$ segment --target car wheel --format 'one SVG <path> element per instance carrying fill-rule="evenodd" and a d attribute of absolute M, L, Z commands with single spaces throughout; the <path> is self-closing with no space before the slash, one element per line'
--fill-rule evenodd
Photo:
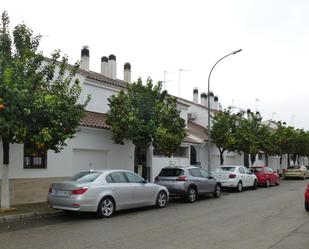
<path fill-rule="evenodd" d="M 258 189 L 257 188 L 258 182 L 255 178 L 252 188 L 254 190 Z"/>
<path fill-rule="evenodd" d="M 238 192 L 242 192 L 243 188 L 242 182 L 240 180 L 237 185 L 236 190 Z"/>
<path fill-rule="evenodd" d="M 280 178 L 278 176 L 276 183 L 277 186 L 281 185 L 280 184 Z"/>
<path fill-rule="evenodd" d="M 188 190 L 187 197 L 187 201 L 191 203 L 195 202 L 197 195 L 196 189 L 194 187 L 190 187 Z"/>
<path fill-rule="evenodd" d="M 222 193 L 221 189 L 221 185 L 217 184 L 215 187 L 215 189 L 213 195 L 214 198 L 220 198 L 221 196 L 221 191 Z"/>
<path fill-rule="evenodd" d="M 307 202 L 305 202 L 305 210 L 309 212 L 309 203 Z"/>
<path fill-rule="evenodd" d="M 268 188 L 270 187 L 270 183 L 269 179 L 267 179 L 265 187 Z"/>
<path fill-rule="evenodd" d="M 115 204 L 114 200 L 110 197 L 104 197 L 100 202 L 98 206 L 97 212 L 97 216 L 101 218 L 107 218 L 112 217 L 115 211 Z"/>
<path fill-rule="evenodd" d="M 158 194 L 156 201 L 156 205 L 158 208 L 162 208 L 166 207 L 168 201 L 167 194 L 165 191 L 160 191 Z"/>

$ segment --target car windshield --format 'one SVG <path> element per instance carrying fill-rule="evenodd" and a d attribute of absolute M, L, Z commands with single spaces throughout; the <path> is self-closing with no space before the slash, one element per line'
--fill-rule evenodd
<path fill-rule="evenodd" d="M 97 179 L 98 176 L 101 175 L 101 172 L 81 172 L 77 174 L 72 177 L 71 177 L 70 181 L 83 182 L 92 182 L 96 179 Z"/>
<path fill-rule="evenodd" d="M 251 168 L 251 171 L 255 173 L 258 172 L 263 172 L 263 168 L 259 167 L 253 167 L 255 168 Z"/>
<path fill-rule="evenodd" d="M 215 172 L 234 172 L 235 171 L 235 167 L 220 167 L 216 169 Z"/>
<path fill-rule="evenodd" d="M 162 169 L 159 175 L 160 176 L 170 176 L 177 177 L 183 175 L 184 175 L 184 170 L 177 168 L 166 168 Z"/>
<path fill-rule="evenodd" d="M 289 168 L 287 169 L 300 169 L 300 166 L 298 165 L 292 165 L 287 167 Z"/>

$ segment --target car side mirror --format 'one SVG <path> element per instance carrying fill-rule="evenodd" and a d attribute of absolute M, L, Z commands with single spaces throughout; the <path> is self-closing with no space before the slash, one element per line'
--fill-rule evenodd
<path fill-rule="evenodd" d="M 209 179 L 214 179 L 214 177 L 210 175 L 208 178 Z"/>
<path fill-rule="evenodd" d="M 144 184 L 148 183 L 148 180 L 146 179 L 144 179 L 142 183 Z"/>

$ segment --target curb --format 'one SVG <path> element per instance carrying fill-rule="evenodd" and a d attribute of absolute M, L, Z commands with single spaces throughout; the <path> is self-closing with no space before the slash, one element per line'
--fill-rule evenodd
<path fill-rule="evenodd" d="M 54 212 L 48 212 L 50 213 L 42 212 L 34 212 L 19 214 L 12 215 L 8 215 L 0 217 L 0 224 L 3 223 L 13 222 L 20 221 L 28 219 L 33 219 L 49 217 L 59 215 L 64 213 L 61 211 L 56 211 Z"/>

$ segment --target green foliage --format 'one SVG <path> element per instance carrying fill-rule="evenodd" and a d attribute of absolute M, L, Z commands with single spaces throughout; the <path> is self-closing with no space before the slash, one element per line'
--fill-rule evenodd
<path fill-rule="evenodd" d="M 75 76 L 78 71 L 79 65 L 69 66 L 67 57 L 61 57 L 60 52 L 56 51 L 52 54 L 51 59 L 44 58 L 42 54 L 37 52 L 41 36 L 34 36 L 32 31 L 24 24 L 17 25 L 14 29 L 11 36 L 9 29 L 9 18 L 5 11 L 2 15 L 2 25 L 0 31 L 0 104 L 3 106 L 0 109 L 0 137 L 5 141 L 12 143 L 26 143 L 33 152 L 51 150 L 58 152 L 65 146 L 65 142 L 68 138 L 72 138 L 77 129 L 80 120 L 84 113 L 85 104 L 78 104 L 78 100 L 81 92 L 81 88 L 79 82 Z"/>
<path fill-rule="evenodd" d="M 126 91 L 122 90 L 119 94 L 108 98 L 110 110 L 107 117 L 107 123 L 112 126 L 113 138 L 116 143 L 123 144 L 125 139 L 132 140 L 137 147 L 145 148 L 150 145 L 152 138 L 155 149 L 167 155 L 172 155 L 177 149 L 186 135 L 184 128 L 185 126 L 184 120 L 179 116 L 180 112 L 176 106 L 176 99 L 168 95 L 166 91 L 161 92 L 161 83 L 154 85 L 151 79 L 149 78 L 144 86 L 141 79 L 134 83 L 128 85 Z"/>
<path fill-rule="evenodd" d="M 236 143 L 237 139 L 236 140 L 235 134 L 240 117 L 237 115 L 231 113 L 231 109 L 230 108 L 220 112 L 216 112 L 212 122 L 211 133 L 211 137 L 212 141 L 218 148 L 220 152 L 220 159 L 222 165 L 223 163 L 223 153 L 226 151 L 236 151 L 237 149 Z"/>

